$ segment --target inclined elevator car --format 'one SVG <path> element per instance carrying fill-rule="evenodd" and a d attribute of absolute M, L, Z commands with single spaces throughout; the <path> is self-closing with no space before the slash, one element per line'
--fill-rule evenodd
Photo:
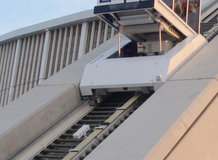
<path fill-rule="evenodd" d="M 117 46 L 104 53 L 99 57 L 88 64 L 86 66 L 80 85 L 81 94 L 85 97 L 100 97 L 107 94 L 108 92 L 127 91 L 146 91 L 151 90 L 155 91 L 171 77 L 186 61 L 192 57 L 201 46 L 204 41 L 202 36 L 200 34 L 200 20 L 201 0 L 98 0 L 97 6 L 94 9 L 94 14 L 96 14 L 98 18 L 114 28 L 115 28 L 118 34 L 117 39 Z M 121 41 L 121 34 L 127 37 L 127 39 Z M 191 47 L 187 48 L 187 43 L 190 43 Z"/>

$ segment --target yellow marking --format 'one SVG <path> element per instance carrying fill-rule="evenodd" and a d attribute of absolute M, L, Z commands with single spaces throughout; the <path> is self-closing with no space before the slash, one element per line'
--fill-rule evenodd
<path fill-rule="evenodd" d="M 123 110 L 118 110 L 108 118 L 105 122 L 106 123 L 111 123 L 125 111 Z"/>
<path fill-rule="evenodd" d="M 137 94 L 130 99 L 121 107 L 118 109 L 125 109 L 125 110 L 129 107 L 139 98 L 140 94 Z"/>
<path fill-rule="evenodd" d="M 105 123 L 111 123 L 118 117 L 127 109 L 132 105 L 130 104 L 132 104 L 139 98 L 140 94 L 138 94 L 136 95 L 131 98 L 121 107 L 117 109 L 117 111 L 106 120 Z"/>
<path fill-rule="evenodd" d="M 78 145 L 72 150 L 75 150 L 75 152 L 71 152 L 66 155 L 62 160 L 71 160 L 75 155 L 76 157 L 76 154 L 80 151 L 85 147 L 94 139 L 108 126 L 105 125 L 103 125 L 93 131 L 91 134 Z M 76 152 L 77 150 L 78 152 Z"/>
<path fill-rule="evenodd" d="M 67 154 L 62 160 L 72 160 L 73 157 L 77 155 L 76 154 L 79 152 L 71 152 Z"/>
<path fill-rule="evenodd" d="M 81 150 L 87 145 L 95 138 L 96 138 L 96 136 L 100 134 L 102 131 L 103 130 L 94 130 L 89 136 L 78 145 L 75 149 L 80 151 Z M 106 128 L 105 126 L 103 129 Z"/>

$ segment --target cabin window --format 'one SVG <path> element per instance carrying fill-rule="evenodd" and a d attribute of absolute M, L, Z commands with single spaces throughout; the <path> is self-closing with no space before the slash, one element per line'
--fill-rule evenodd
<path fill-rule="evenodd" d="M 182 19 L 196 32 L 198 33 L 200 32 L 199 29 L 200 21 L 199 23 L 200 17 L 200 7 L 201 3 L 200 0 L 163 0 L 163 1 L 170 8 Z"/>
<path fill-rule="evenodd" d="M 171 0 L 164 0 L 162 1 L 166 3 L 164 4 L 167 4 L 171 9 L 172 7 L 172 5 L 173 1 Z"/>
<path fill-rule="evenodd" d="M 111 0 L 100 0 L 100 3 L 109 2 L 111 2 Z"/>
<path fill-rule="evenodd" d="M 200 9 L 199 11 L 200 5 L 200 0 L 190 0 L 189 4 L 188 17 L 188 23 L 190 26 L 191 27 L 198 33 L 199 31 L 198 32 L 199 28 L 199 17 Z"/>

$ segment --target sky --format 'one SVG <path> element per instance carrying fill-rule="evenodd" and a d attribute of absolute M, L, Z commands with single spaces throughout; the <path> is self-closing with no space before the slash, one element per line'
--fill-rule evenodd
<path fill-rule="evenodd" d="M 89 9 L 91 9 L 96 5 L 97 1 L 98 0 L 0 0 L 0 35 L 2 35 L 11 31 L 31 25 L 35 24 L 56 18 L 82 11 Z"/>
<path fill-rule="evenodd" d="M 98 0 L 0 0 L 0 35 L 13 31 L 17 29 L 21 28 L 49 20 L 67 15 L 68 15 L 81 11 L 89 9 L 91 9 L 96 5 L 97 1 Z M 203 0 L 203 2 L 204 2 L 209 0 Z"/>

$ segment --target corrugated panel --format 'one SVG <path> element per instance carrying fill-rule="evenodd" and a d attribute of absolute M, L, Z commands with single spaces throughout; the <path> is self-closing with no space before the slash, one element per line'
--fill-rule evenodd
<path fill-rule="evenodd" d="M 39 81 L 39 74 L 41 65 L 41 61 L 43 49 L 45 35 L 43 32 L 42 34 L 36 35 L 22 39 L 21 46 L 21 51 L 17 54 L 19 54 L 19 60 L 18 64 L 15 75 L 16 74 L 14 90 L 12 94 L 12 98 L 11 99 L 13 100 L 17 98 L 37 85 Z"/>
<path fill-rule="evenodd" d="M 77 56 L 78 56 L 79 40 L 81 33 L 81 25 L 79 24 L 80 25 L 76 25 L 68 27 L 58 29 L 51 31 L 51 40 L 49 48 L 49 53 L 47 66 L 46 77 L 47 78 L 51 76 L 57 72 L 64 68 L 68 65 L 72 63 L 72 61 L 76 60 Z"/>
<path fill-rule="evenodd" d="M 10 85 L 12 76 L 12 72 L 13 68 L 15 54 L 16 48 L 16 41 L 12 41 L 12 42 L 7 43 L 0 46 L 0 93 L 1 91 L 0 98 L 0 105 L 3 106 L 7 104 L 8 104 L 9 94 Z"/>

